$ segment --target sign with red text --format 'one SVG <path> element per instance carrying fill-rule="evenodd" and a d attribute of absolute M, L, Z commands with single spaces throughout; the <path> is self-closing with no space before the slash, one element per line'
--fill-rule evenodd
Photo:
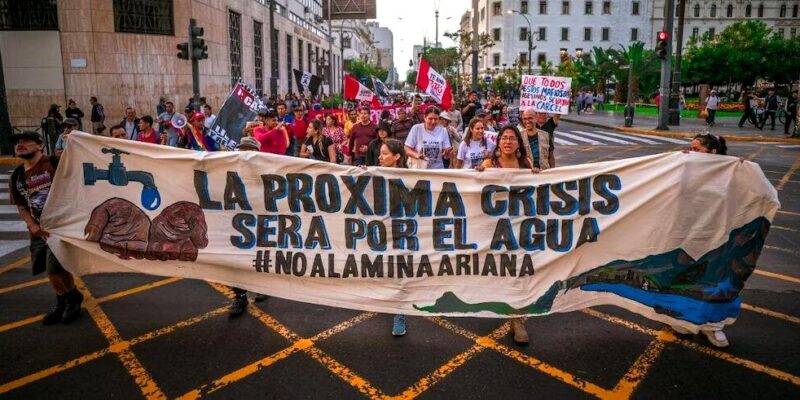
<path fill-rule="evenodd" d="M 571 78 L 531 75 L 524 75 L 521 81 L 520 110 L 526 110 L 531 109 L 537 112 L 566 115 L 569 109 L 570 99 Z"/>

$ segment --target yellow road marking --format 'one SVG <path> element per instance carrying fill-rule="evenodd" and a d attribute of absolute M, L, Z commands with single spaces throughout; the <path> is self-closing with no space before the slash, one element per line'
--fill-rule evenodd
<path fill-rule="evenodd" d="M 800 278 L 795 277 L 781 274 L 762 270 L 756 269 L 752 273 L 756 274 L 776 279 L 782 280 L 796 284 L 800 284 Z"/>
<path fill-rule="evenodd" d="M 84 302 L 86 310 L 92 318 L 99 329 L 109 342 L 110 348 L 116 353 L 118 358 L 139 387 L 145 398 L 152 399 L 166 399 L 165 395 L 135 355 L 130 349 L 128 342 L 124 341 L 119 333 L 104 311 L 100 308 L 99 304 L 88 289 L 85 284 L 79 277 L 75 277 L 76 282 L 85 297 Z"/>
<path fill-rule="evenodd" d="M 303 351 L 327 368 L 333 373 L 368 397 L 374 399 L 383 398 L 387 396 L 379 389 L 375 387 L 365 379 L 354 372 L 327 354 L 317 347 L 311 347 Z"/>
<path fill-rule="evenodd" d="M 800 167 L 800 157 L 797 157 L 793 164 L 789 169 L 783 176 L 775 187 L 777 191 L 781 191 L 790 178 Z"/>
<path fill-rule="evenodd" d="M 28 318 L 10 323 L 0 326 L 0 333 L 8 331 L 42 320 L 45 314 L 40 314 Z"/>
<path fill-rule="evenodd" d="M 482 344 L 476 343 L 468 349 L 452 358 L 438 368 L 421 379 L 398 395 L 393 397 L 396 399 L 413 399 L 428 390 L 458 368 L 467 362 L 479 353 L 487 348 Z"/>
<path fill-rule="evenodd" d="M 766 315 L 775 318 L 798 324 L 800 324 L 800 318 L 778 312 L 744 303 L 742 303 L 740 308 L 750 311 Z"/>
<path fill-rule="evenodd" d="M 613 390 L 613 394 L 610 398 L 623 399 L 629 399 L 633 394 L 637 388 L 648 374 L 650 370 L 664 350 L 665 346 L 665 342 L 658 338 L 650 342 L 645 350 L 637 359 L 617 384 Z"/>
<path fill-rule="evenodd" d="M 31 260 L 30 256 L 27 256 L 20 259 L 0 268 L 0 274 L 4 273 L 19 267 L 31 261 Z"/>
<path fill-rule="evenodd" d="M 747 157 L 746 156 L 746 160 L 751 161 L 760 155 L 766 148 L 767 147 L 762 146 L 752 153 Z"/>
<path fill-rule="evenodd" d="M 0 294 L 2 294 L 21 289 L 41 284 L 49 281 L 49 278 L 42 278 L 30 281 L 14 285 L 8 287 L 0 288 Z"/>

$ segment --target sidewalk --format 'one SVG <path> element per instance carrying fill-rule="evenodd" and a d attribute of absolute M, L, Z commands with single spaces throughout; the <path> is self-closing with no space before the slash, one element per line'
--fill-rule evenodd
<path fill-rule="evenodd" d="M 561 118 L 562 121 L 576 123 L 600 128 L 616 130 L 626 132 L 678 138 L 689 138 L 705 131 L 718 135 L 722 135 L 729 141 L 780 142 L 800 143 L 800 138 L 790 138 L 783 134 L 783 126 L 776 121 L 776 127 L 774 131 L 770 129 L 769 125 L 765 126 L 764 130 L 760 130 L 747 123 L 742 129 L 738 127 L 739 117 L 718 117 L 714 126 L 709 129 L 703 119 L 691 118 L 682 118 L 680 126 L 670 126 L 668 131 L 656 131 L 657 121 L 656 116 L 634 116 L 633 128 L 624 128 L 624 114 L 607 111 L 596 111 L 590 114 L 582 113 L 578 115 L 572 113 Z"/>

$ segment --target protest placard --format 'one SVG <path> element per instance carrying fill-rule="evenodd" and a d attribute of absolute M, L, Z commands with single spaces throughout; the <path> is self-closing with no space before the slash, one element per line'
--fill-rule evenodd
<path fill-rule="evenodd" d="M 523 111 L 531 109 L 537 112 L 566 115 L 569 109 L 571 85 L 571 78 L 531 75 L 523 75 L 521 82 L 521 92 L 519 109 Z"/>

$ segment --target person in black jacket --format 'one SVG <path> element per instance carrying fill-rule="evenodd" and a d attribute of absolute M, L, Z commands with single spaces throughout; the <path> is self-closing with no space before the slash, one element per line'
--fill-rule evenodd
<path fill-rule="evenodd" d="M 786 135 L 790 135 L 789 128 L 794 120 L 797 126 L 796 118 L 797 120 L 798 102 L 798 91 L 793 91 L 788 99 L 786 113 L 785 117 L 784 132 Z M 800 131 L 796 125 L 794 129 L 798 132 L 791 136 L 796 136 L 800 135 Z"/>
<path fill-rule="evenodd" d="M 379 162 L 380 150 L 385 140 L 389 138 L 391 129 L 387 124 L 383 123 L 378 125 L 375 130 L 376 138 L 369 143 L 366 154 L 366 166 L 378 166 Z"/>
<path fill-rule="evenodd" d="M 744 109 L 744 113 L 739 121 L 738 127 L 742 128 L 745 121 L 749 120 L 752 124 L 758 127 L 757 117 L 752 107 L 752 103 L 757 97 L 751 92 L 745 90 L 742 94 L 741 98 Z"/>
<path fill-rule="evenodd" d="M 760 123 L 761 123 L 760 129 L 763 129 L 766 124 L 767 118 L 771 118 L 771 130 L 775 130 L 775 123 L 776 115 L 780 102 L 779 98 L 776 94 L 774 89 L 770 89 L 768 92 L 768 95 L 765 100 L 765 112 L 762 116 Z"/>
<path fill-rule="evenodd" d="M 139 123 L 140 119 L 136 115 L 136 111 L 133 107 L 128 107 L 125 111 L 126 117 L 119 123 L 125 130 L 127 139 L 136 141 L 138 139 L 139 131 Z"/>
<path fill-rule="evenodd" d="M 77 130 L 82 130 L 82 119 L 85 115 L 82 110 L 77 107 L 76 103 L 73 99 L 69 99 L 67 109 L 66 107 L 65 114 L 66 118 L 72 118 L 76 120 L 78 124 Z"/>

